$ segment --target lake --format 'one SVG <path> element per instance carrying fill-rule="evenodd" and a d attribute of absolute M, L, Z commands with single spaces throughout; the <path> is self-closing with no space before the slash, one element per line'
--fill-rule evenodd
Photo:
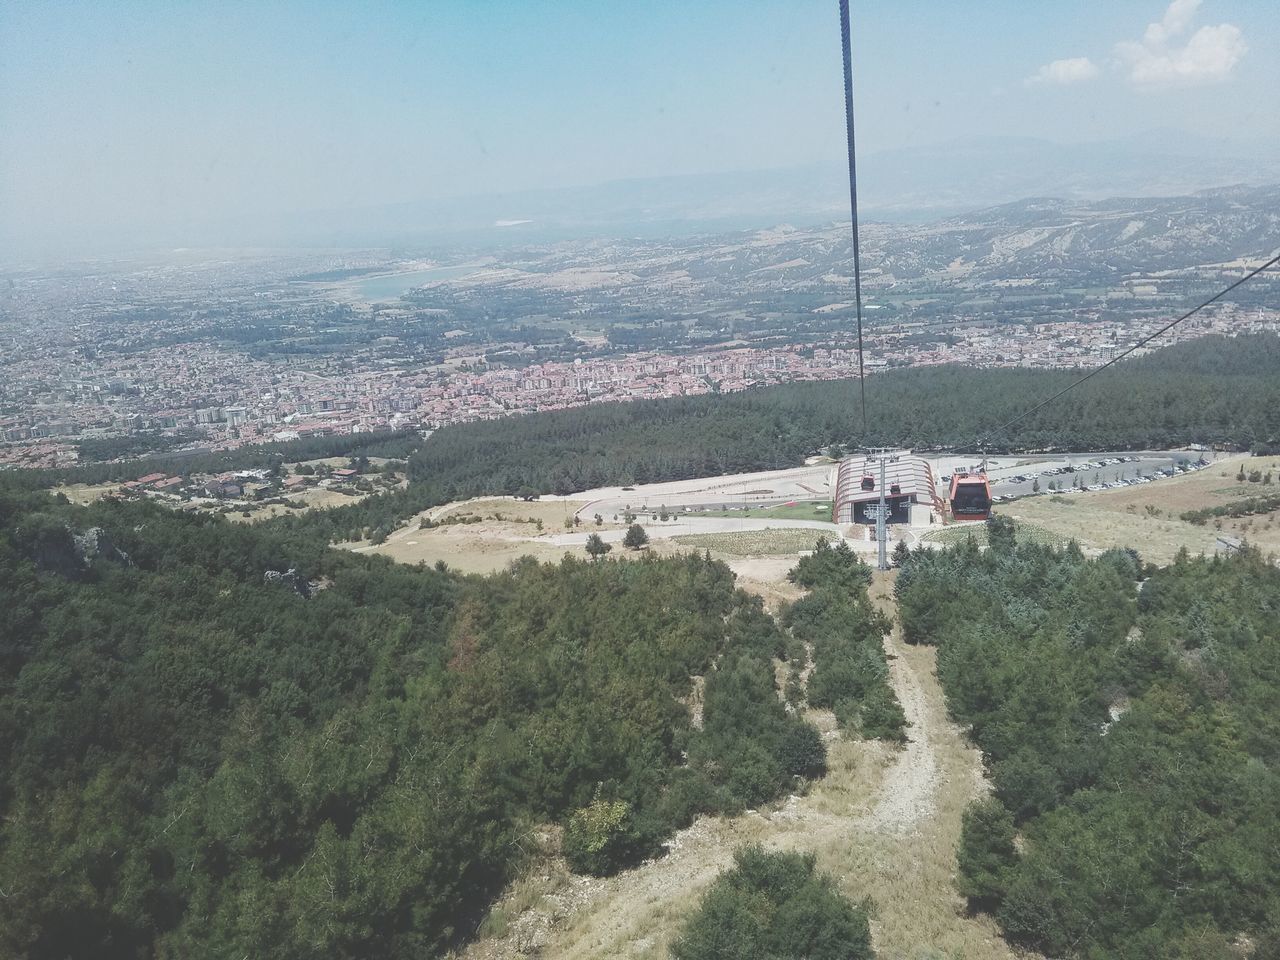
<path fill-rule="evenodd" d="M 474 265 L 465 265 L 433 268 L 374 277 L 356 282 L 354 288 L 362 299 L 371 300 L 398 299 L 409 290 L 429 282 L 448 279 L 473 273 L 479 268 Z"/>

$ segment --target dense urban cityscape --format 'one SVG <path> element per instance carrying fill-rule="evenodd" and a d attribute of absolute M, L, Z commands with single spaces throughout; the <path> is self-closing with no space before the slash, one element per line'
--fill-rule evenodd
<path fill-rule="evenodd" d="M 782 382 L 847 378 L 858 375 L 846 228 L 835 226 L 655 240 L 532 243 L 485 255 L 458 249 L 410 258 L 375 251 L 280 255 L 179 252 L 149 261 L 92 263 L 53 272 L 11 270 L 0 293 L 0 466 L 49 466 L 163 450 L 218 449 L 319 435 L 395 429 L 431 430 L 448 424 L 604 402 L 730 392 Z M 1028 201 L 924 226 L 873 224 L 867 230 L 866 371 L 925 365 L 1073 367 L 1109 360 L 1250 264 L 1247 253 L 1270 227 L 1272 188 L 1239 191 L 1224 207 L 1221 196 L 1074 205 Z M 1215 333 L 1232 335 L 1280 329 L 1280 316 L 1260 283 L 1249 297 L 1227 298 L 1173 331 L 1165 342 Z M 1167 250 L 1168 223 L 1188 239 L 1175 255 Z M 1206 222 L 1214 227 L 1212 242 L 1196 241 Z"/>

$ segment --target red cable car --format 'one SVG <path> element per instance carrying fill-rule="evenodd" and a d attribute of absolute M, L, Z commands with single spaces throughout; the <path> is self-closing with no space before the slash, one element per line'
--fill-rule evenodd
<path fill-rule="evenodd" d="M 985 473 L 962 473 L 957 471 L 952 478 L 950 493 L 951 512 L 954 520 L 988 520 L 991 514 L 991 495 L 988 481 Z"/>

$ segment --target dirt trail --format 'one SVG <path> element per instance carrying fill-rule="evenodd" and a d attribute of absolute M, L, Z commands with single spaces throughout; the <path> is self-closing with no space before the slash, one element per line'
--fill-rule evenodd
<path fill-rule="evenodd" d="M 946 735 L 945 710 L 941 707 L 942 694 L 933 671 L 934 663 L 933 650 L 913 650 L 901 641 L 897 629 L 886 645 L 892 685 L 909 723 L 910 740 L 885 775 L 874 811 L 857 824 L 859 829 L 870 832 L 905 833 L 933 815 L 939 785 L 938 738 Z M 884 579 L 874 585 L 871 595 L 877 607 L 890 616 L 896 615 L 891 580 Z M 980 786 L 980 769 L 974 772 Z M 931 702 L 939 708 L 930 710 Z"/>
<path fill-rule="evenodd" d="M 964 806 L 985 790 L 979 756 L 948 719 L 934 667 L 934 650 L 904 644 L 896 628 L 886 643 L 892 683 L 910 723 L 910 744 L 899 750 L 877 742 L 834 741 L 829 746 L 829 774 L 808 793 L 735 818 L 704 818 L 672 839 L 668 855 L 604 881 L 570 876 L 561 869 L 536 878 L 506 904 L 513 914 L 505 936 L 476 943 L 463 955 L 469 960 L 493 960 L 534 956 L 548 958 L 667 957 L 667 947 L 707 886 L 731 863 L 733 850 L 744 843 L 816 852 L 820 867 L 837 877 L 844 892 L 856 900 L 868 895 L 877 903 L 871 930 L 880 960 L 909 960 L 929 956 L 963 956 L 969 960 L 1014 957 L 989 920 L 967 918 L 953 887 L 954 853 Z M 892 574 L 876 576 L 871 598 L 886 612 L 895 613 Z"/>

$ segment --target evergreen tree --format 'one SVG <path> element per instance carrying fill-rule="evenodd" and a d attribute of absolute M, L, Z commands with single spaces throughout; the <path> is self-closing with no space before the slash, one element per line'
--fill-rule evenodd
<path fill-rule="evenodd" d="M 735 854 L 735 866 L 716 880 L 670 950 L 675 960 L 873 960 L 867 912 L 842 897 L 831 878 L 817 871 L 813 854 L 767 852 L 759 847 L 746 847 Z"/>
<path fill-rule="evenodd" d="M 591 533 L 587 539 L 585 547 L 587 552 L 593 559 L 597 560 L 612 549 L 611 545 L 607 543 L 596 533 Z"/>
<path fill-rule="evenodd" d="M 963 814 L 961 838 L 957 854 L 959 877 L 957 885 L 961 894 L 967 897 L 972 908 L 992 911 L 1003 900 L 1013 867 L 1017 860 L 1014 844 L 1014 826 L 1011 814 L 996 798 L 973 802 Z"/>

